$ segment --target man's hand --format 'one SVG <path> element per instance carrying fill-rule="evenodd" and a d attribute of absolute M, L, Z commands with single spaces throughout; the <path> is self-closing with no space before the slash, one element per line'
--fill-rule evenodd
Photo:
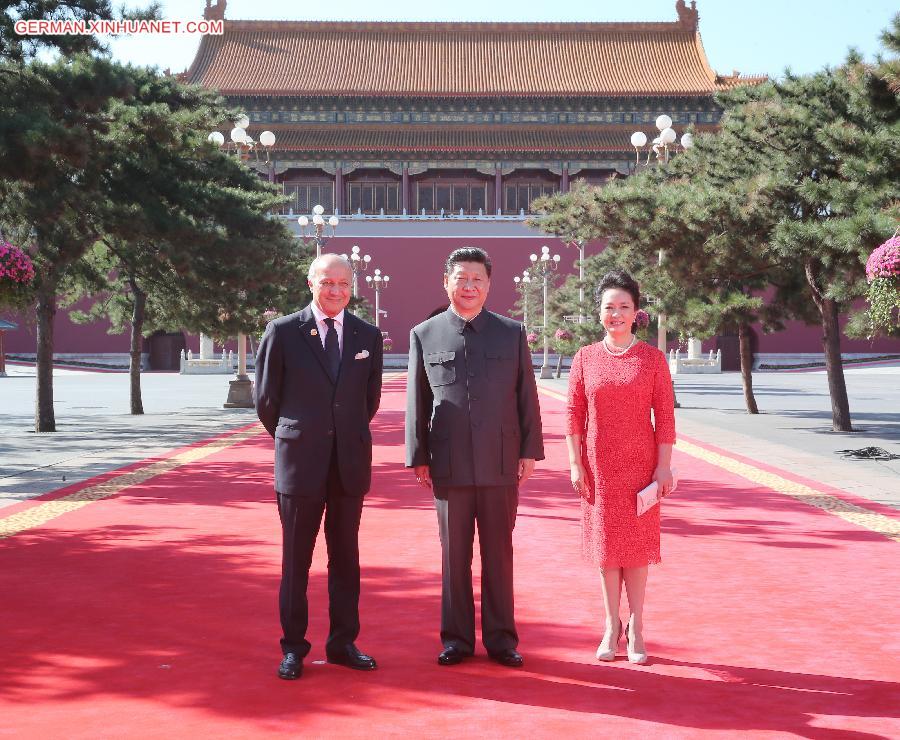
<path fill-rule="evenodd" d="M 424 487 L 430 490 L 433 488 L 428 465 L 420 465 L 413 468 L 417 482 Z"/>
<path fill-rule="evenodd" d="M 518 482 L 521 486 L 532 474 L 535 467 L 535 459 L 523 458 L 518 460 Z"/>

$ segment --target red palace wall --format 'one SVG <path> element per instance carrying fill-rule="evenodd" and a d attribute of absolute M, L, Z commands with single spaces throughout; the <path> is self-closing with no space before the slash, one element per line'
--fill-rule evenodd
<path fill-rule="evenodd" d="M 86 324 L 75 324 L 70 318 L 66 309 L 59 309 L 54 324 L 54 351 L 58 354 L 75 354 L 82 355 L 116 353 L 127 354 L 130 349 L 130 337 L 128 333 L 112 334 L 107 333 L 110 324 L 105 320 Z M 35 318 L 33 313 L 18 313 L 7 311 L 0 311 L 0 317 L 17 324 L 19 329 L 4 333 L 4 351 L 10 354 L 34 354 L 36 350 L 36 341 Z M 199 337 L 186 335 L 187 347 L 199 353 Z M 85 303 L 78 303 L 72 309 L 86 309 Z M 145 339 L 144 352 L 149 350 Z"/>
<path fill-rule="evenodd" d="M 446 305 L 447 299 L 442 287 L 443 263 L 450 251 L 461 246 L 480 246 L 488 251 L 493 261 L 492 286 L 487 306 L 494 311 L 508 316 L 517 299 L 513 277 L 530 265 L 529 256 L 545 243 L 561 256 L 559 273 L 576 273 L 577 250 L 547 237 L 521 238 L 419 237 L 411 238 L 334 237 L 328 241 L 326 249 L 337 253 L 348 252 L 354 244 L 372 257 L 369 270 L 360 276 L 360 293 L 374 305 L 374 291 L 365 283 L 364 276 L 377 268 L 391 277 L 389 285 L 382 293 L 381 307 L 389 313 L 382 318 L 381 327 L 394 340 L 393 353 L 408 352 L 408 337 L 411 327 L 423 320 L 437 307 Z M 83 325 L 74 324 L 61 309 L 55 323 L 55 352 L 60 353 L 91 354 L 96 353 L 128 353 L 129 335 L 108 335 L 106 322 Z M 821 328 L 791 321 L 786 331 L 768 335 L 759 334 L 759 353 L 822 353 Z M 5 333 L 4 344 L 7 353 L 33 353 L 35 349 L 34 317 L 6 312 L 0 315 L 19 324 L 19 330 Z M 900 339 L 852 340 L 842 337 L 842 351 L 846 353 L 900 353 Z M 188 336 L 187 347 L 199 352 L 198 338 Z M 588 244 L 586 251 L 587 256 L 598 252 L 602 244 Z M 536 324 L 540 321 L 540 305 L 530 307 Z M 714 340 L 704 341 L 704 350 L 712 349 Z"/>
<path fill-rule="evenodd" d="M 530 253 L 538 253 L 544 243 L 561 256 L 559 273 L 577 273 L 578 251 L 573 247 L 564 247 L 556 240 L 550 240 L 545 237 L 473 239 L 464 237 L 442 238 L 349 238 L 333 237 L 326 245 L 327 252 L 349 253 L 353 245 L 359 245 L 361 253 L 371 255 L 372 259 L 369 269 L 360 275 L 360 294 L 374 306 L 374 290 L 365 284 L 364 275 L 371 275 L 375 268 L 390 276 L 389 286 L 381 294 L 381 308 L 389 313 L 381 319 L 381 329 L 388 332 L 394 342 L 392 353 L 404 353 L 408 351 L 410 328 L 426 319 L 436 308 L 446 306 L 448 300 L 442 284 L 445 259 L 453 249 L 466 246 L 477 246 L 487 250 L 493 262 L 491 284 L 487 307 L 495 312 L 509 316 L 517 299 L 513 278 L 530 265 Z M 531 318 L 540 318 L 541 306 L 529 306 Z M 593 253 L 588 246 L 587 254 Z"/>

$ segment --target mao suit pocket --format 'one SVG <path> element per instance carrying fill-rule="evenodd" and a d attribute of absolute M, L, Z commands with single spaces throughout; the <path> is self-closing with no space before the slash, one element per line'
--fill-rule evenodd
<path fill-rule="evenodd" d="M 486 367 L 488 378 L 492 381 L 498 381 L 502 383 L 514 383 L 516 379 L 515 373 L 516 367 L 513 358 L 507 354 L 504 354 L 495 350 L 488 350 L 485 354 Z"/>
<path fill-rule="evenodd" d="M 425 355 L 425 367 L 429 382 L 432 387 L 447 385 L 456 382 L 455 351 L 445 351 L 441 352 L 429 353 Z"/>

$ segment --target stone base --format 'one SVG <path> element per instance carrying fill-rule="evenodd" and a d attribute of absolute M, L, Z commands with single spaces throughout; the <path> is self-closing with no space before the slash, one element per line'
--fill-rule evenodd
<path fill-rule="evenodd" d="M 181 368 L 180 373 L 186 375 L 190 374 L 199 375 L 222 374 L 234 374 L 235 368 L 229 364 L 225 364 L 220 360 L 212 359 L 208 360 L 204 359 L 195 359 L 187 360 L 183 359 L 181 362 Z"/>
<path fill-rule="evenodd" d="M 248 378 L 238 379 L 230 381 L 228 397 L 223 408 L 254 408 L 253 395 L 253 382 Z"/>
<path fill-rule="evenodd" d="M 716 361 L 683 359 L 673 360 L 670 359 L 670 372 L 672 375 L 681 374 L 718 374 L 722 372 L 720 362 Z"/>

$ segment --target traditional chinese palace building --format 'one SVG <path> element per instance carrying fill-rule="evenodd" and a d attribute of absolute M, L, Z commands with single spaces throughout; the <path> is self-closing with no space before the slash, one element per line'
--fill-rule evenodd
<path fill-rule="evenodd" d="M 530 204 L 538 195 L 567 190 L 576 178 L 595 184 L 632 173 L 636 156 L 629 137 L 637 130 L 654 137 L 656 117 L 668 113 L 677 132 L 715 130 L 721 113 L 714 100 L 716 91 L 765 79 L 718 74 L 710 66 L 701 41 L 695 4 L 677 0 L 672 22 L 514 23 L 242 21 L 225 19 L 223 36 L 203 36 L 193 63 L 182 76 L 188 82 L 218 90 L 250 119 L 249 133 L 255 141 L 265 129 L 276 135 L 268 160 L 249 161 L 290 197 L 282 215 L 298 233 L 297 219 L 319 204 L 341 221 L 325 250 L 346 253 L 356 244 L 392 280 L 381 296 L 382 328 L 394 339 L 394 352 L 406 352 L 409 328 L 447 301 L 441 287 L 442 262 L 452 248 L 469 245 L 485 247 L 495 261 L 489 308 L 510 313 L 516 298 L 513 281 L 543 244 L 562 255 L 562 271 L 575 271 L 576 250 L 525 226 Z M 788 332 L 759 338 L 761 353 L 822 353 L 818 330 L 797 325 Z M 206 18 L 224 18 L 224 1 L 207 2 Z M 843 340 L 845 352 L 873 352 L 871 344 Z M 540 306 L 532 306 L 531 324 L 541 324 Z M 361 280 L 361 294 L 374 297 Z M 588 255 L 603 247 L 588 244 Z M 128 351 L 124 336 L 117 351 Z"/>

